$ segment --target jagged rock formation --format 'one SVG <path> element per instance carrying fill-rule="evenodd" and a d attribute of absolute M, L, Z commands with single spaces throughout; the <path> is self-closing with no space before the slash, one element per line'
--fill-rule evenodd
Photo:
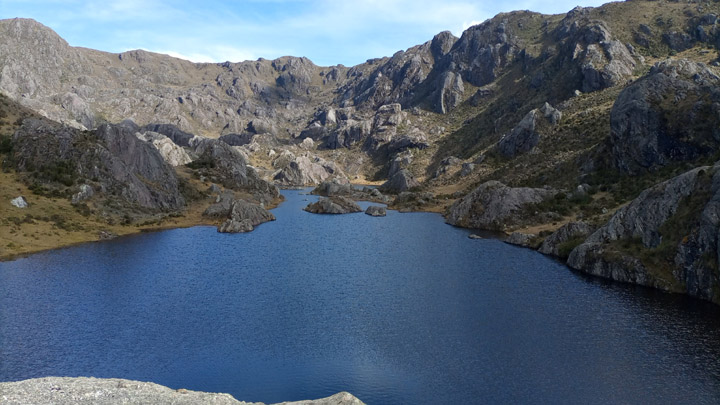
<path fill-rule="evenodd" d="M 240 233 L 249 232 L 262 223 L 276 220 L 275 216 L 264 208 L 256 204 L 253 204 L 243 200 L 236 200 L 231 203 L 231 208 L 229 212 L 229 218 L 222 224 L 218 228 L 218 232 L 225 233 Z"/>
<path fill-rule="evenodd" d="M 273 176 L 273 180 L 277 184 L 285 186 L 303 186 L 316 185 L 331 178 L 335 178 L 347 180 L 346 176 L 336 163 L 323 159 L 308 152 L 298 156 L 287 150 L 279 155 L 273 162 L 273 167 L 278 169 Z"/>
<path fill-rule="evenodd" d="M 235 149 L 224 142 L 218 140 L 195 137 L 190 142 L 191 147 L 198 158 L 193 162 L 204 174 L 228 188 L 246 190 L 254 194 L 260 201 L 269 202 L 280 195 L 276 187 L 261 179 L 253 168 L 249 167 L 244 156 Z"/>
<path fill-rule="evenodd" d="M 149 131 L 142 133 L 136 131 L 136 136 L 140 139 L 153 145 L 158 150 L 165 161 L 172 166 L 181 166 L 190 163 L 192 160 L 185 150 L 166 136 L 156 132 Z"/>
<path fill-rule="evenodd" d="M 635 173 L 643 169 L 652 169 L 675 162 L 686 161 L 713 154 L 720 144 L 720 75 L 706 65 L 686 60 L 666 60 L 655 65 L 648 74 L 622 91 L 615 102 L 611 115 L 611 133 L 610 142 L 615 165 L 626 172 Z"/>
<path fill-rule="evenodd" d="M 571 222 L 562 226 L 544 240 L 538 250 L 544 254 L 562 257 L 566 257 L 571 251 L 567 249 L 573 248 L 582 241 L 589 236 L 592 231 L 592 227 L 584 222 Z"/>
<path fill-rule="evenodd" d="M 84 132 L 44 120 L 34 119 L 27 119 L 13 137 L 14 147 L 14 160 L 18 171 L 35 173 L 35 178 L 40 182 L 50 184 L 59 182 L 68 187 L 82 181 L 86 184 L 92 184 L 106 196 L 122 200 L 127 203 L 151 210 L 176 210 L 185 206 L 185 201 L 179 190 L 178 181 L 173 170 L 163 159 L 159 152 L 151 145 L 138 139 L 132 132 L 121 126 L 103 125 L 93 132 Z"/>
<path fill-rule="evenodd" d="M 509 244 L 525 247 L 533 247 L 535 239 L 536 239 L 538 235 L 519 232 L 513 232 L 510 236 L 505 239 L 505 242 Z"/>
<path fill-rule="evenodd" d="M 6 405 L 54 404 L 63 405 L 91 404 L 95 405 L 134 404 L 168 404 L 183 405 L 197 404 L 234 405 L 264 405 L 260 403 L 251 403 L 239 401 L 228 394 L 193 391 L 183 389 L 175 390 L 158 384 L 120 379 L 104 379 L 81 377 L 74 378 L 66 377 L 46 377 L 13 382 L 0 382 L 0 397 Z M 286 405 L 360 405 L 364 403 L 345 391 L 323 399 L 282 403 Z"/>
<path fill-rule="evenodd" d="M 518 215 L 523 208 L 539 203 L 555 194 L 553 190 L 534 188 L 511 188 L 497 181 L 489 181 L 481 185 L 472 192 L 454 203 L 449 209 L 446 216 L 446 221 L 453 225 L 469 228 L 474 228 L 490 230 L 501 230 L 519 223 L 521 219 Z"/>
<path fill-rule="evenodd" d="M 718 232 L 720 225 L 720 167 L 716 165 L 697 168 L 646 190 L 628 205 L 617 211 L 610 221 L 591 235 L 571 252 L 568 261 L 569 266 L 587 273 L 620 281 L 638 284 L 675 292 L 681 292 L 720 304 L 720 275 L 718 263 Z"/>
<path fill-rule="evenodd" d="M 308 212 L 319 214 L 344 214 L 349 213 L 362 212 L 362 209 L 352 200 L 346 197 L 340 196 L 333 196 L 326 198 L 321 198 L 317 202 L 309 204 L 304 210 Z"/>
<path fill-rule="evenodd" d="M 563 114 L 558 110 L 552 107 L 549 103 L 545 103 L 541 108 L 532 110 L 506 135 L 498 142 L 497 148 L 500 153 L 506 157 L 513 157 L 518 154 L 528 152 L 537 146 L 540 141 L 540 132 L 537 128 L 543 124 L 550 125 L 558 124 Z"/>
<path fill-rule="evenodd" d="M 397 194 L 419 187 L 420 183 L 415 179 L 411 172 L 405 169 L 401 169 L 392 176 L 388 181 L 384 183 L 380 186 L 380 190 L 383 191 L 392 193 Z"/>

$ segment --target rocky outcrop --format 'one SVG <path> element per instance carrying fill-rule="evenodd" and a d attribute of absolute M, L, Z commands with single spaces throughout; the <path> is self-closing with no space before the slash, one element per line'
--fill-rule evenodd
<path fill-rule="evenodd" d="M 260 403 L 251 403 L 239 401 L 228 394 L 193 391 L 182 389 L 175 390 L 164 386 L 152 383 L 120 379 L 104 379 L 81 377 L 46 377 L 13 382 L 0 382 L 0 397 L 6 405 L 52 404 L 59 405 L 81 405 L 85 404 L 104 405 L 125 404 L 129 405 L 152 404 L 170 404 L 181 405 L 202 404 L 229 405 L 264 405 Z M 283 405 L 361 405 L 364 403 L 345 391 L 323 399 L 283 403 Z"/>
<path fill-rule="evenodd" d="M 453 204 L 449 209 L 446 215 L 446 221 L 453 225 L 469 228 L 474 228 L 492 230 L 500 230 L 520 224 L 523 220 L 521 213 L 524 208 L 542 202 L 556 193 L 552 190 L 537 188 L 511 188 L 497 181 L 489 181 L 482 184 L 473 191 Z"/>
<path fill-rule="evenodd" d="M 611 133 L 610 142 L 615 165 L 622 170 L 631 173 L 667 165 L 674 162 L 688 161 L 715 153 L 720 143 L 720 77 L 717 72 L 706 65 L 685 60 L 666 60 L 655 65 L 648 74 L 623 90 L 618 97 L 611 112 Z"/>
<path fill-rule="evenodd" d="M 309 204 L 304 210 L 308 212 L 319 214 L 344 214 L 349 213 L 362 212 L 361 207 L 348 198 L 341 196 L 333 196 L 326 198 L 321 198 L 317 202 Z"/>
<path fill-rule="evenodd" d="M 71 204 L 75 205 L 79 204 L 91 198 L 94 194 L 94 190 L 89 184 L 83 184 L 79 186 L 78 192 L 73 195 L 71 199 Z"/>
<path fill-rule="evenodd" d="M 370 206 L 366 209 L 365 214 L 375 217 L 382 217 L 386 216 L 386 209 L 385 207 L 377 206 Z"/>
<path fill-rule="evenodd" d="M 277 184 L 285 186 L 305 186 L 316 185 L 331 178 L 348 179 L 336 163 L 323 159 L 308 152 L 298 156 L 288 151 L 284 151 L 273 161 L 273 165 L 277 170 L 273 176 L 273 181 Z"/>
<path fill-rule="evenodd" d="M 191 140 L 190 145 L 198 157 L 192 164 L 204 175 L 211 178 L 215 182 L 221 183 L 227 188 L 247 191 L 254 194 L 260 201 L 269 202 L 280 195 L 276 187 L 261 179 L 253 168 L 248 165 L 244 156 L 234 148 L 219 140 L 196 137 Z"/>
<path fill-rule="evenodd" d="M 568 256 L 571 250 L 587 238 L 592 231 L 591 226 L 584 222 L 570 222 L 562 226 L 545 239 L 538 250 L 544 254 L 556 256 L 564 258 Z"/>
<path fill-rule="evenodd" d="M 524 118 L 507 134 L 501 138 L 497 145 L 497 150 L 506 157 L 513 157 L 519 154 L 525 153 L 535 148 L 540 141 L 541 128 L 544 126 L 556 125 L 560 120 L 563 114 L 560 111 L 552 107 L 549 103 L 545 103 L 541 108 L 532 110 L 526 114 Z"/>
<path fill-rule="evenodd" d="M 148 131 L 143 133 L 136 132 L 136 136 L 140 139 L 153 145 L 158 150 L 165 161 L 172 166 L 181 166 L 190 163 L 192 160 L 185 150 L 176 144 L 168 137 L 156 132 Z"/>
<path fill-rule="evenodd" d="M 250 232 L 257 226 L 265 222 L 272 221 L 276 219 L 274 215 L 261 206 L 242 200 L 236 200 L 232 202 L 229 217 L 225 222 L 218 227 L 218 232 L 225 233 L 239 233 Z"/>
<path fill-rule="evenodd" d="M 396 173 L 387 181 L 379 187 L 381 191 L 386 192 L 397 194 L 402 193 L 400 192 L 408 191 L 414 188 L 420 187 L 420 183 L 416 180 L 410 171 L 406 169 L 401 169 Z"/>
<path fill-rule="evenodd" d="M 572 267 L 587 273 L 619 281 L 643 285 L 670 291 L 684 293 L 720 304 L 720 274 L 718 270 L 718 236 L 720 225 L 720 168 L 707 166 L 695 169 L 645 190 L 632 202 L 618 210 L 608 222 L 596 231 L 570 253 L 568 264 Z"/>
<path fill-rule="evenodd" d="M 173 170 L 154 147 L 136 138 L 133 132 L 121 126 L 103 125 L 93 132 L 83 132 L 44 120 L 27 119 L 13 137 L 14 147 L 13 152 L 17 170 L 21 172 L 34 172 L 36 182 L 50 185 L 69 186 L 80 181 L 102 191 L 103 196 L 117 198 L 134 205 L 151 210 L 175 210 L 185 206 L 185 201 L 179 191 L 178 180 Z"/>
<path fill-rule="evenodd" d="M 10 201 L 11 205 L 17 208 L 27 208 L 29 205 L 26 199 L 22 196 L 18 196 Z"/>
<path fill-rule="evenodd" d="M 506 243 L 519 246 L 531 248 L 536 246 L 535 242 L 538 235 L 519 232 L 514 232 L 504 240 Z"/>
<path fill-rule="evenodd" d="M 583 92 L 590 92 L 600 90 L 621 84 L 631 77 L 639 61 L 635 59 L 626 45 L 613 37 L 607 23 L 591 17 L 592 9 L 588 8 L 577 7 L 568 13 L 555 31 L 555 37 L 563 46 L 566 54 L 572 57 L 571 63 L 579 72 L 580 81 L 579 86 Z"/>
<path fill-rule="evenodd" d="M 464 94 L 464 86 L 462 76 L 456 72 L 446 71 L 439 77 L 436 85 L 437 89 L 433 97 L 434 101 L 433 107 L 434 111 L 441 114 L 445 114 L 456 107 L 462 102 Z"/>

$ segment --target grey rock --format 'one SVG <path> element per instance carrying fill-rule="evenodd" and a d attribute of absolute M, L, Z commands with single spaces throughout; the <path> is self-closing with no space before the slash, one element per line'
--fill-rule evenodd
<path fill-rule="evenodd" d="M 254 119 L 248 123 L 247 128 L 249 132 L 256 134 L 263 134 L 267 133 L 273 135 L 277 135 L 277 129 L 274 123 L 268 120 L 264 119 Z"/>
<path fill-rule="evenodd" d="M 691 36 L 684 32 L 670 31 L 662 35 L 662 39 L 672 50 L 677 52 L 681 52 L 690 48 L 694 45 L 695 40 Z"/>
<path fill-rule="evenodd" d="M 559 249 L 562 244 L 575 240 L 585 239 L 594 230 L 586 222 L 570 222 L 562 226 L 544 240 L 539 249 L 540 253 L 556 256 L 560 256 L 560 251 Z"/>
<path fill-rule="evenodd" d="M 537 237 L 537 235 L 518 232 L 513 232 L 505 241 L 506 243 L 526 247 L 533 247 L 534 241 Z"/>
<path fill-rule="evenodd" d="M 446 216 L 446 221 L 453 225 L 470 228 L 493 230 L 502 230 L 506 227 L 520 224 L 522 219 L 519 215 L 523 208 L 539 203 L 555 195 L 555 191 L 546 189 L 534 188 L 511 188 L 497 181 L 489 181 L 482 184 L 469 194 L 457 201 L 450 207 Z"/>
<path fill-rule="evenodd" d="M 365 214 L 375 217 L 382 217 L 386 216 L 386 209 L 385 207 L 377 206 L 370 206 L 366 209 Z"/>
<path fill-rule="evenodd" d="M 180 166 L 190 163 L 192 160 L 185 150 L 179 146 L 166 136 L 155 132 L 148 131 L 143 133 L 135 132 L 136 136 L 140 139 L 151 144 L 158 150 L 165 161 L 173 167 Z"/>
<path fill-rule="evenodd" d="M 78 192 L 72 196 L 71 202 L 74 206 L 89 199 L 94 195 L 94 190 L 90 185 L 86 184 L 81 184 Z"/>
<path fill-rule="evenodd" d="M 273 176 L 273 180 L 278 184 L 285 186 L 307 186 L 316 185 L 332 178 L 347 180 L 346 176 L 342 171 L 337 164 L 306 152 L 304 155 L 296 156 L 289 152 L 284 152 L 273 162 L 273 166 L 279 169 Z"/>
<path fill-rule="evenodd" d="M 239 133 L 232 133 L 220 136 L 218 139 L 226 143 L 231 146 L 241 146 L 246 145 L 251 143 L 256 134 L 247 132 Z"/>
<path fill-rule="evenodd" d="M 720 304 L 720 297 L 717 293 L 720 283 L 717 271 L 718 265 L 718 237 L 720 225 L 720 170 L 717 165 L 697 168 L 645 190 L 629 204 L 619 209 L 606 224 L 592 234 L 571 252 L 567 263 L 572 267 L 587 273 L 619 281 L 633 283 L 675 292 L 680 292 Z M 624 245 L 637 247 L 635 249 L 623 249 Z"/>
<path fill-rule="evenodd" d="M 126 404 L 130 405 L 151 404 L 168 404 L 183 405 L 198 404 L 229 405 L 265 405 L 261 403 L 251 403 L 239 401 L 228 394 L 193 391 L 182 389 L 176 390 L 153 383 L 119 379 L 103 379 L 83 377 L 47 377 L 11 382 L 0 382 L 0 397 L 6 405 L 50 404 L 59 405 L 97 405 Z M 278 405 L 363 405 L 361 401 L 347 392 L 342 392 L 323 399 L 283 403 Z"/>
<path fill-rule="evenodd" d="M 134 134 L 122 126 L 101 125 L 97 130 L 87 133 L 44 120 L 34 119 L 26 119 L 21 128 L 13 135 L 14 147 L 14 156 L 17 171 L 26 171 L 33 168 L 54 167 L 61 164 L 70 167 L 73 177 L 90 179 L 99 184 L 103 197 L 120 198 L 128 203 L 152 210 L 175 210 L 185 206 L 185 201 L 179 191 L 178 180 L 173 169 L 164 160 L 158 151 L 152 146 L 136 138 Z"/>
<path fill-rule="evenodd" d="M 341 196 L 333 196 L 326 198 L 321 198 L 317 202 L 309 204 L 304 210 L 308 212 L 319 214 L 345 214 L 349 213 L 362 212 L 361 207 L 348 198 Z"/>
<path fill-rule="evenodd" d="M 98 240 L 110 240 L 114 239 L 118 237 L 118 235 L 110 231 L 104 230 L 102 230 L 98 232 Z"/>
<path fill-rule="evenodd" d="M 618 97 L 611 111 L 611 135 L 610 139 L 612 154 L 616 166 L 626 172 L 633 173 L 666 165 L 674 162 L 691 160 L 714 153 L 720 145 L 720 94 L 717 90 L 720 85 L 720 76 L 706 65 L 685 60 L 666 60 L 655 65 L 648 74 L 623 90 Z"/>
<path fill-rule="evenodd" d="M 140 129 L 136 129 L 132 132 L 155 132 L 166 136 L 179 146 L 188 148 L 190 140 L 195 136 L 193 134 L 180 130 L 177 126 L 170 124 L 148 124 Z"/>
<path fill-rule="evenodd" d="M 407 191 L 420 186 L 420 183 L 415 180 L 411 172 L 406 169 L 401 169 L 396 173 L 387 181 L 379 187 L 381 191 L 393 193 L 397 194 L 402 192 Z"/>
<path fill-rule="evenodd" d="M 463 163 L 462 166 L 460 174 L 461 177 L 465 177 L 469 175 L 475 170 L 476 164 L 472 163 Z"/>
<path fill-rule="evenodd" d="M 507 134 L 501 138 L 497 145 L 498 151 L 506 157 L 513 157 L 519 154 L 528 152 L 536 147 L 540 141 L 540 133 L 539 128 L 542 124 L 543 120 L 551 125 L 557 124 L 560 120 L 562 116 L 561 112 L 554 108 L 550 104 L 546 103 L 539 109 L 535 109 L 528 112 L 522 120 Z"/>
<path fill-rule="evenodd" d="M 218 227 L 218 232 L 223 233 L 245 233 L 254 230 L 254 228 L 250 220 L 246 219 L 241 220 L 229 219 L 224 222 Z"/>
<path fill-rule="evenodd" d="M 257 226 L 263 223 L 276 220 L 275 216 L 264 208 L 259 205 L 248 202 L 244 200 L 234 200 L 230 213 L 230 219 L 238 222 L 247 221 L 253 226 Z"/>
<path fill-rule="evenodd" d="M 18 196 L 10 201 L 11 205 L 18 208 L 27 208 L 29 205 L 26 199 L 22 196 Z"/>
<path fill-rule="evenodd" d="M 211 163 L 210 167 L 202 169 L 203 173 L 212 174 L 227 188 L 250 191 L 260 199 L 267 202 L 279 196 L 277 187 L 261 179 L 255 170 L 248 165 L 244 156 L 231 146 L 218 140 L 195 137 L 190 142 L 192 148 L 198 157 L 195 161 L 202 161 Z"/>
<path fill-rule="evenodd" d="M 419 149 L 421 150 L 429 147 L 428 138 L 423 132 L 416 128 L 413 129 L 413 130 L 393 138 L 388 144 L 388 153 L 393 154 L 409 149 Z"/>
<path fill-rule="evenodd" d="M 391 178 L 401 170 L 409 167 L 412 162 L 413 155 L 411 151 L 405 151 L 396 155 L 390 162 L 388 174 L 388 178 Z"/>
<path fill-rule="evenodd" d="M 447 71 L 442 74 L 438 79 L 437 88 L 433 97 L 435 99 L 433 107 L 435 112 L 442 114 L 445 114 L 456 107 L 462 102 L 464 93 L 464 87 L 462 77 L 461 75 L 453 72 Z"/>
<path fill-rule="evenodd" d="M 225 218 L 229 217 L 233 202 L 235 201 L 234 194 L 231 190 L 227 190 L 217 195 L 215 203 L 211 205 L 203 212 L 203 216 L 214 218 Z"/>
<path fill-rule="evenodd" d="M 324 196 L 328 197 L 335 196 L 351 196 L 356 192 L 351 184 L 347 182 L 329 181 L 325 181 L 318 185 L 311 193 L 312 194 Z"/>

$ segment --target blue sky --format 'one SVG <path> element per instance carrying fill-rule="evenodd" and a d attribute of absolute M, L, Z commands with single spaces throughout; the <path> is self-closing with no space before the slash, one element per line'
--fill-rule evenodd
<path fill-rule="evenodd" d="M 252 60 L 262 57 L 270 59 L 285 55 L 306 56 L 320 66 L 340 64 L 351 66 L 375 57 L 390 56 L 397 51 L 425 42 L 441 31 L 448 30 L 459 36 L 464 29 L 502 12 L 525 9 L 546 13 L 565 13 L 577 5 L 597 6 L 606 2 L 593 0 L 521 1 L 504 2 L 480 0 L 256 0 L 231 1 L 209 0 L 200 1 L 180 0 L 0 0 L 0 18 L 26 17 L 34 19 L 52 28 L 72 45 L 112 52 L 141 49 L 164 53 L 198 62 L 212 62 Z"/>

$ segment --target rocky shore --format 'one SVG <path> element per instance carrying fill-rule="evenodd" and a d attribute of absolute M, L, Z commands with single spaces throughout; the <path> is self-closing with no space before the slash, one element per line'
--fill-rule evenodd
<path fill-rule="evenodd" d="M 226 405 L 264 405 L 263 403 L 238 401 L 229 394 L 200 392 L 183 389 L 172 389 L 158 384 L 121 379 L 104 379 L 81 377 L 74 378 L 66 377 L 46 377 L 13 382 L 0 382 L 0 402 L 6 405 L 111 405 L 120 404 L 133 405 L 158 404 L 188 405 L 203 404 Z M 363 405 L 362 401 L 347 392 L 342 392 L 326 398 L 282 403 L 276 405 Z"/>

